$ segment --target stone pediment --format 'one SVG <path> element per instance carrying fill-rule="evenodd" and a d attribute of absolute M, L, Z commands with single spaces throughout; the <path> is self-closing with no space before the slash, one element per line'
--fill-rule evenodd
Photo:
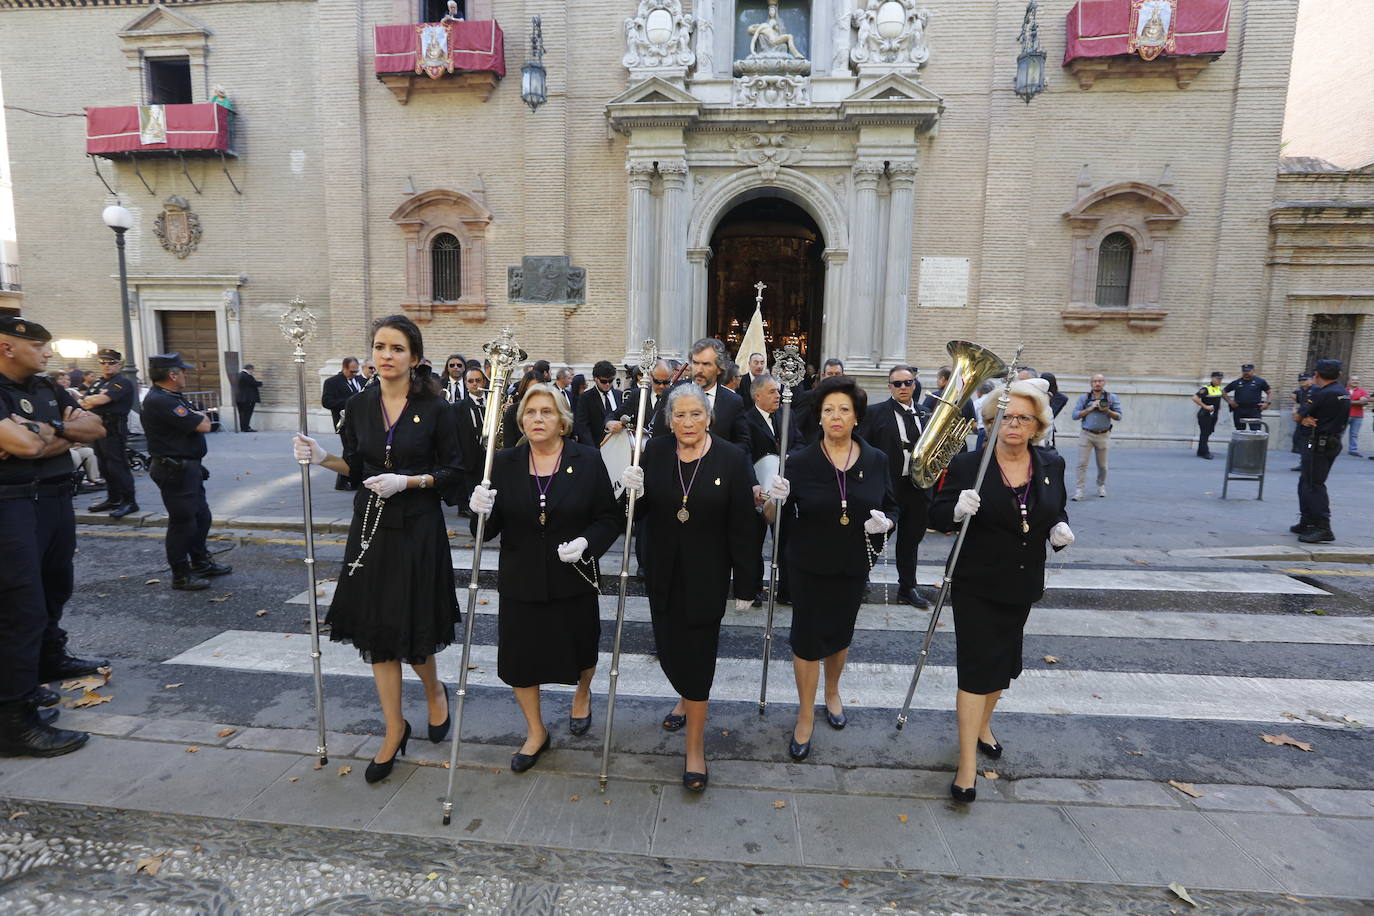
<path fill-rule="evenodd" d="M 658 77 L 651 77 L 632 86 L 606 104 L 606 115 L 615 129 L 624 131 L 642 123 L 684 123 L 698 115 L 702 106 L 700 100 L 673 84 Z"/>
<path fill-rule="evenodd" d="M 121 38 L 138 38 L 198 35 L 205 38 L 211 34 L 210 30 L 189 18 L 158 4 L 143 13 L 129 23 L 118 33 Z"/>
<path fill-rule="evenodd" d="M 632 86 L 623 93 L 613 98 L 607 103 L 608 107 L 642 103 L 682 103 L 699 104 L 699 100 L 684 90 L 658 77 L 651 77 Z"/>
<path fill-rule="evenodd" d="M 943 98 L 917 82 L 900 74 L 893 73 L 884 76 L 847 97 L 845 103 L 868 101 L 918 101 L 935 102 L 943 106 Z"/>
<path fill-rule="evenodd" d="M 914 80 L 897 73 L 890 73 L 857 91 L 840 103 L 841 112 L 847 120 L 872 123 L 895 119 L 904 124 L 916 120 L 919 131 L 935 130 L 944 108 L 943 98 Z"/>

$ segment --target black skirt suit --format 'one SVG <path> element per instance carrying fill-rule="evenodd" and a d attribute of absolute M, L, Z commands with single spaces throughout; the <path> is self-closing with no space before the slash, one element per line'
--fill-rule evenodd
<path fill-rule="evenodd" d="M 828 460 L 821 442 L 814 442 L 789 457 L 785 472 L 791 488 L 784 510 L 789 531 L 786 556 L 792 602 L 791 649 L 798 658 L 815 662 L 849 647 L 870 569 L 869 549 L 880 550 L 884 537 L 866 535 L 863 526 L 875 508 L 893 519 L 897 507 L 889 476 L 887 455 L 856 437 L 853 441 L 859 452 L 856 462 L 845 472 L 848 525 L 841 524 L 841 501 L 835 466 Z"/>
<path fill-rule="evenodd" d="M 756 549 L 752 467 L 744 450 L 711 433 L 711 447 L 701 459 L 684 463 L 678 461 L 676 436 L 667 435 L 651 439 L 641 455 L 646 489 L 636 508 L 643 514 L 650 561 L 645 573 L 658 657 L 663 671 L 678 694 L 688 700 L 707 701 L 714 676 L 720 626 L 733 577 L 735 598 L 752 599 L 759 588 L 754 559 Z M 682 507 L 682 481 L 690 485 L 687 522 L 678 521 L 677 513 Z"/>
<path fill-rule="evenodd" d="M 331 641 L 352 643 L 369 664 L 399 660 L 418 664 L 453 642 L 459 616 L 451 555 L 440 498 L 452 505 L 462 496 L 461 456 L 454 411 L 442 396 L 411 398 L 395 424 L 391 454 L 392 468 L 385 467 L 387 433 L 381 410 L 381 388 L 378 384 L 353 395 L 347 402 L 340 434 L 351 483 L 357 489 L 342 569 L 327 617 Z M 362 485 L 362 480 L 383 473 L 434 476 L 434 488 L 409 488 L 380 501 Z M 365 537 L 369 542 L 365 553 L 361 545 Z"/>
<path fill-rule="evenodd" d="M 490 481 L 498 496 L 483 533 L 486 539 L 502 535 L 498 571 L 498 676 L 511 687 L 529 687 L 547 683 L 576 684 L 582 671 L 596 665 L 600 630 L 598 594 L 588 580 L 597 581 L 595 562 L 614 542 L 623 521 L 600 452 L 567 439 L 554 479 L 540 478 L 546 489 L 545 524 L 539 524 L 539 489 L 530 467 L 530 447 L 528 443 L 496 452 Z M 580 537 L 587 538 L 586 561 L 568 565 L 558 558 L 557 546 Z"/>
<path fill-rule="evenodd" d="M 972 520 L 952 577 L 952 603 L 954 612 L 959 689 L 982 696 L 1004 689 L 1022 672 L 1022 638 L 1031 605 L 1043 596 L 1046 547 L 1051 529 L 1066 519 L 1065 461 L 1053 450 L 1031 446 L 1032 470 L 1028 495 L 1028 533 L 1021 532 L 1021 516 L 1013 491 L 1004 483 L 994 455 L 979 489 L 982 504 Z M 952 514 L 960 492 L 973 486 L 982 452 L 956 454 L 930 506 L 931 527 L 947 533 L 958 529 Z"/>

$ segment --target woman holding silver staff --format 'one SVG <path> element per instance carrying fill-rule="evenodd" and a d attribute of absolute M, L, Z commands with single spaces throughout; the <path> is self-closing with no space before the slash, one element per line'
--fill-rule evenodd
<path fill-rule="evenodd" d="M 934 529 L 950 533 L 971 516 L 964 545 L 951 574 L 956 643 L 958 685 L 956 707 L 959 742 L 958 767 L 950 788 L 953 799 L 964 802 L 975 801 L 977 752 L 997 760 L 1004 752 L 990 728 L 990 717 L 1003 690 L 1022 672 L 1022 633 L 1032 604 L 1043 596 L 1046 541 L 1057 551 L 1075 540 L 1067 521 L 1064 459 L 1054 452 L 1036 445 L 1046 438 L 1053 423 L 1047 382 L 1040 378 L 1013 382 L 1007 390 L 1009 400 L 998 431 L 992 464 L 977 490 L 972 489 L 982 454 L 973 451 L 955 455 L 931 504 L 930 523 Z M 998 408 L 1000 390 L 986 399 L 981 410 L 990 429 Z"/>
<path fill-rule="evenodd" d="M 667 394 L 665 413 L 672 435 L 653 438 L 644 448 L 640 467 L 629 466 L 621 476 L 623 486 L 638 493 L 638 505 L 643 507 L 650 561 L 645 576 L 659 663 L 680 699 L 661 724 L 669 731 L 687 728 L 683 784 L 688 791 L 703 792 L 708 784 L 704 740 L 710 694 L 715 672 L 720 627 L 733 575 L 735 606 L 747 609 L 758 589 L 755 556 L 756 544 L 752 469 L 744 450 L 710 433 L 711 411 L 704 390 L 688 381 Z"/>
<path fill-rule="evenodd" d="M 294 455 L 346 476 L 358 489 L 341 573 L 327 619 L 333 641 L 352 643 L 371 666 L 387 728 L 382 746 L 365 771 L 366 781 L 377 782 L 391 773 L 396 755 L 404 753 L 412 730 L 402 711 L 402 661 L 410 664 L 423 683 L 427 699 L 430 741 L 441 742 L 449 731 L 448 694 L 436 675 L 434 654 L 453 642 L 459 617 L 450 550 L 439 498 L 453 501 L 461 491 L 460 454 L 454 412 L 441 395 L 438 380 L 421 364 L 423 345 L 420 329 L 404 315 L 393 315 L 374 322 L 372 355 L 381 382 L 349 398 L 342 428 L 344 456 L 328 455 L 312 437 L 295 436 Z"/>
<path fill-rule="evenodd" d="M 811 750 L 817 685 L 824 660 L 826 721 L 836 731 L 847 725 L 839 685 L 872 564 L 883 551 L 896 508 L 886 454 L 853 435 L 866 410 L 866 394 L 853 378 L 841 375 L 824 378 L 812 392 L 822 437 L 789 458 L 786 479 L 775 477 L 769 486 L 768 516 L 781 499 L 789 530 L 786 559 L 793 608 L 790 637 L 799 702 L 798 717 L 788 743 L 788 754 L 797 762 L 807 758 Z"/>
<path fill-rule="evenodd" d="M 575 736 L 585 735 L 591 724 L 590 684 L 597 662 L 600 633 L 598 559 L 616 540 L 621 518 L 600 452 L 570 439 L 574 419 L 564 397 L 549 383 L 529 384 L 518 406 L 519 429 L 526 442 L 497 452 L 492 465 L 490 487 L 476 486 L 469 502 L 473 513 L 487 513 L 484 540 L 502 534 L 498 575 L 498 676 L 512 688 L 528 727 L 524 744 L 511 760 L 511 770 L 521 773 L 533 767 L 552 740 L 541 716 L 540 685 L 550 683 L 575 685 L 568 730 Z"/>

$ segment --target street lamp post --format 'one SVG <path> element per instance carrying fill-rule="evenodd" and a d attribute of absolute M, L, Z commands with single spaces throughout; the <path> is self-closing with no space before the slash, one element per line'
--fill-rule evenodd
<path fill-rule="evenodd" d="M 532 20 L 530 59 L 522 66 L 522 100 L 534 111 L 547 100 L 547 73 L 542 60 L 544 52 L 541 17 L 535 16 Z"/>
<path fill-rule="evenodd" d="M 1038 6 L 1037 0 L 1030 0 L 1027 5 L 1019 38 L 1020 51 L 1017 61 L 1017 71 L 1014 81 L 1014 92 L 1028 104 L 1036 96 L 1045 91 L 1046 85 L 1045 65 L 1046 53 L 1038 41 L 1038 23 L 1036 17 Z"/>
<path fill-rule="evenodd" d="M 129 378 L 137 392 L 138 380 L 138 371 L 134 353 L 131 320 L 129 314 L 129 302 L 125 250 L 125 233 L 133 226 L 133 217 L 129 210 L 116 204 L 105 208 L 102 214 L 103 221 L 115 234 L 118 257 L 121 299 L 121 312 L 124 341 L 124 372 Z"/>

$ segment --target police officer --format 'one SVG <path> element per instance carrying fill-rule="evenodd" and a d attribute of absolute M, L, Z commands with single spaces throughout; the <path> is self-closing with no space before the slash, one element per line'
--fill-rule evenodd
<path fill-rule="evenodd" d="M 49 332 L 40 325 L 22 318 L 2 316 L 0 324 L 0 492 L 0 626 L 0 756 L 55 756 L 76 750 L 88 740 L 87 734 L 50 727 L 56 711 L 38 709 L 56 703 L 56 696 L 40 683 L 92 674 L 109 662 L 76 658 L 67 653 L 67 635 L 59 625 L 64 604 L 72 593 L 75 528 L 71 497 L 74 483 L 69 451 L 73 442 L 94 442 L 104 434 L 99 418 L 81 409 L 65 390 L 57 387 L 43 372 L 52 354 Z"/>
<path fill-rule="evenodd" d="M 206 542 L 211 522 L 211 513 L 205 496 L 204 481 L 209 476 L 201 462 L 207 451 L 205 436 L 211 429 L 211 420 L 182 395 L 185 385 L 184 370 L 195 368 L 183 362 L 178 352 L 150 356 L 150 376 L 153 386 L 143 403 L 142 420 L 151 458 L 150 475 L 159 488 L 169 519 L 165 543 L 168 562 L 173 572 L 173 588 L 180 590 L 202 590 L 210 586 L 207 577 L 225 575 L 232 571 L 230 566 L 218 564 L 211 559 Z"/>
<path fill-rule="evenodd" d="M 1216 426 L 1220 404 L 1223 398 L 1223 373 L 1219 371 L 1211 372 L 1210 382 L 1198 390 L 1192 397 L 1193 402 L 1198 405 L 1197 421 L 1199 428 L 1199 439 L 1197 457 L 1213 459 L 1209 446 L 1209 438 Z"/>
<path fill-rule="evenodd" d="M 1290 528 L 1303 543 L 1322 543 L 1335 540 L 1330 523 L 1330 505 L 1326 487 L 1326 481 L 1333 463 L 1342 450 L 1341 436 L 1348 424 L 1350 404 L 1349 392 L 1338 380 L 1341 373 L 1340 360 L 1324 359 L 1317 362 L 1311 387 L 1304 402 L 1298 406 L 1297 413 L 1301 424 L 1311 429 L 1311 437 L 1301 459 L 1301 473 L 1298 485 L 1300 521 Z"/>
<path fill-rule="evenodd" d="M 1263 410 L 1268 406 L 1270 395 L 1270 386 L 1266 380 L 1256 375 L 1254 365 L 1248 363 L 1241 366 L 1242 376 L 1233 380 L 1224 387 L 1223 394 L 1232 411 L 1233 426 L 1237 429 L 1249 428 L 1249 421 L 1260 421 Z"/>
<path fill-rule="evenodd" d="M 135 401 L 135 387 L 132 380 L 123 373 L 123 355 L 117 350 L 106 348 L 98 351 L 97 355 L 101 369 L 101 378 L 92 385 L 80 405 L 100 417 L 104 425 L 105 437 L 95 443 L 94 447 L 101 475 L 107 485 L 107 497 L 88 508 L 93 512 L 110 511 L 110 518 L 121 518 L 139 510 L 136 498 L 135 483 L 129 466 L 126 448 L 128 433 L 128 417 Z"/>

